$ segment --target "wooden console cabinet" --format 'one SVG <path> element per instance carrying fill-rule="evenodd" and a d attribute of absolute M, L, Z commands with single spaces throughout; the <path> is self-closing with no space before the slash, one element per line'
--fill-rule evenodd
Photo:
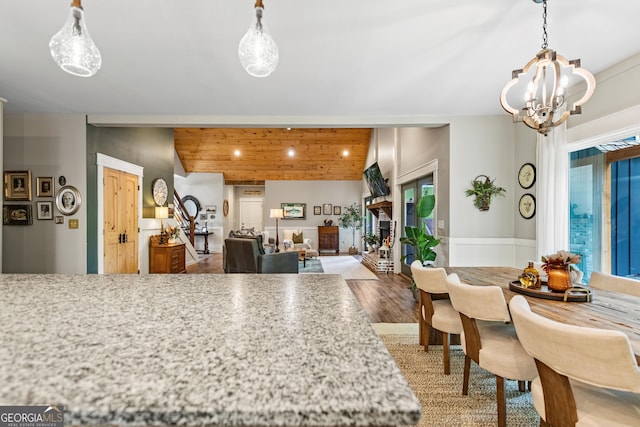
<path fill-rule="evenodd" d="M 318 226 L 318 236 L 319 244 L 318 249 L 320 253 L 324 251 L 328 251 L 335 252 L 335 255 L 339 253 L 339 226 Z"/>
<path fill-rule="evenodd" d="M 150 238 L 149 273 L 186 273 L 185 254 L 185 243 L 171 243 L 159 244 L 159 236 L 153 236 Z"/>

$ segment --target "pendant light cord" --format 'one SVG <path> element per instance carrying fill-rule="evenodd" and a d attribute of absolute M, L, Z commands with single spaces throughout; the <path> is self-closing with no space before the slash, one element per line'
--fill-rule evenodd
<path fill-rule="evenodd" d="M 541 44 L 542 49 L 546 49 L 548 46 L 547 22 L 547 0 L 544 0 L 543 3 L 543 41 L 542 46 Z"/>

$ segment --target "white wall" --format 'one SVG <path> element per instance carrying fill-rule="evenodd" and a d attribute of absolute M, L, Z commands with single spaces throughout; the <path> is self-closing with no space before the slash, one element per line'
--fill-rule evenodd
<path fill-rule="evenodd" d="M 33 201 L 23 203 L 32 205 L 34 219 L 32 226 L 4 226 L 2 241 L 3 273 L 87 273 L 87 214 L 85 202 L 81 205 L 79 211 L 71 216 L 64 216 L 64 224 L 55 224 L 55 220 L 36 220 L 36 201 L 52 201 L 54 206 L 53 215 L 58 216 L 62 214 L 55 208 L 55 198 L 35 198 L 35 185 L 37 177 L 54 177 L 54 190 L 59 190 L 58 177 L 65 176 L 67 185 L 72 185 L 78 189 L 82 197 L 87 196 L 86 153 L 86 120 L 84 115 L 4 114 L 4 155 L 3 166 L 4 170 L 31 170 L 32 176 Z M 70 218 L 79 220 L 79 229 L 69 229 Z M 23 202 L 10 202 L 15 205 Z"/>
<path fill-rule="evenodd" d="M 195 197 L 200 203 L 201 209 L 196 218 L 198 229 L 206 225 L 208 230 L 213 231 L 214 234 L 208 237 L 209 241 L 209 252 L 222 252 L 222 246 L 224 238 L 224 216 L 222 211 L 222 207 L 224 199 L 224 179 L 222 173 L 191 173 L 184 176 L 174 175 L 174 188 L 182 198 L 188 195 Z M 194 244 L 195 250 L 204 250 L 204 242 L 203 237 L 196 237 Z M 206 212 L 207 206 L 216 206 L 216 213 Z M 200 215 L 205 215 L 207 219 L 201 220 Z M 212 220 L 212 215 L 215 216 Z"/>
<path fill-rule="evenodd" d="M 352 205 L 354 202 L 360 204 L 362 197 L 362 181 L 266 181 L 265 186 L 265 229 L 269 231 L 269 237 L 275 237 L 275 221 L 267 216 L 270 208 L 279 208 L 282 203 L 306 203 L 306 220 L 280 220 L 278 225 L 280 242 L 282 246 L 282 229 L 302 229 L 305 238 L 311 238 L 313 247 L 318 248 L 317 226 L 323 225 L 324 219 L 332 219 L 336 226 L 339 215 L 314 215 L 313 206 L 322 206 L 326 203 L 343 208 Z M 347 252 L 352 243 L 352 234 L 350 230 L 341 229 L 339 231 L 340 252 Z M 359 230 L 355 237 L 355 246 L 361 249 L 362 243 Z"/>

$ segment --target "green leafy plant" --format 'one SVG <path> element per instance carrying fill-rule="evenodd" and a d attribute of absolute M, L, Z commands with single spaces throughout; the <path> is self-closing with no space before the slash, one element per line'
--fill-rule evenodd
<path fill-rule="evenodd" d="M 371 248 L 372 247 L 380 243 L 379 237 L 374 233 L 365 233 L 363 236 L 363 240 L 367 246 Z"/>
<path fill-rule="evenodd" d="M 494 180 L 491 180 L 487 175 L 478 175 L 472 182 L 472 187 L 465 191 L 466 197 L 475 196 L 474 202 L 474 206 L 480 210 L 485 211 L 489 210 L 490 204 L 492 199 L 498 196 L 504 197 L 506 190 L 502 187 L 495 185 Z"/>
<path fill-rule="evenodd" d="M 338 223 L 341 228 L 347 229 L 351 229 L 352 233 L 352 248 L 355 248 L 355 236 L 356 230 L 359 230 L 362 226 L 362 215 L 360 207 L 357 203 L 353 203 L 351 206 L 343 208 L 342 215 L 338 219 Z"/>
<path fill-rule="evenodd" d="M 423 264 L 427 261 L 435 261 L 437 254 L 434 249 L 440 242 L 440 240 L 427 233 L 426 225 L 423 220 L 430 216 L 435 206 L 435 195 L 427 195 L 420 198 L 416 206 L 416 212 L 420 223 L 418 227 L 412 226 L 405 226 L 405 235 L 399 239 L 401 243 L 412 246 L 414 250 L 414 260 L 418 260 Z M 404 262 L 406 258 L 406 254 L 400 259 Z"/>
<path fill-rule="evenodd" d="M 429 217 L 432 213 L 435 206 L 435 195 L 425 195 L 420 198 L 416 206 L 416 211 L 420 224 L 418 227 L 412 226 L 405 226 L 405 236 L 400 238 L 400 242 L 412 246 L 414 250 L 414 260 L 420 261 L 422 265 L 430 261 L 435 261 L 437 254 L 434 249 L 441 241 L 428 233 L 424 219 Z M 417 302 L 417 285 L 412 278 L 409 288 L 412 292 Z M 401 262 L 405 262 L 407 255 L 401 257 Z"/>

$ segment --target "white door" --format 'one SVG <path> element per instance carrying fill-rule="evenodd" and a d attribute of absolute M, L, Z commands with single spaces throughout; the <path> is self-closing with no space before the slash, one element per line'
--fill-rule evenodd
<path fill-rule="evenodd" d="M 257 231 L 263 231 L 263 199 L 247 198 L 241 198 L 239 201 L 239 216 L 241 228 L 253 228 Z"/>

